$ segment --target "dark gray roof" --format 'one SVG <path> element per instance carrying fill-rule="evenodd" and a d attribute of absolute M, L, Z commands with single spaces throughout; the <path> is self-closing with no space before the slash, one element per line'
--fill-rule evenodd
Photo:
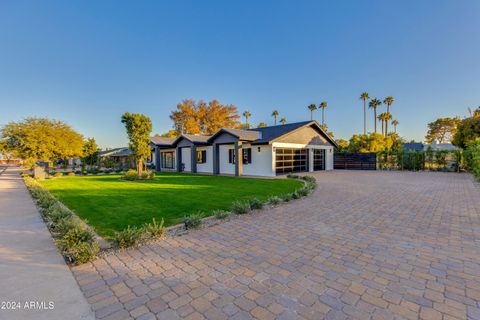
<path fill-rule="evenodd" d="M 423 151 L 424 147 L 425 146 L 421 143 L 403 143 L 402 146 L 404 151 Z"/>
<path fill-rule="evenodd" d="M 132 154 L 132 151 L 127 147 L 123 147 L 119 148 L 115 148 L 101 151 L 98 152 L 99 157 L 117 156 L 127 156 Z"/>
<path fill-rule="evenodd" d="M 261 134 L 257 131 L 247 130 L 238 129 L 226 128 L 222 128 L 213 135 L 209 137 L 209 141 L 213 140 L 218 136 L 223 133 L 227 133 L 232 135 L 236 137 L 240 140 L 249 141 L 254 141 L 260 138 Z"/>
<path fill-rule="evenodd" d="M 261 133 L 261 138 L 253 143 L 258 144 L 267 143 L 281 136 L 306 125 L 314 121 L 302 121 L 304 122 L 299 122 L 286 124 L 282 125 L 271 126 L 259 128 L 247 129 L 250 131 L 256 131 Z"/>
<path fill-rule="evenodd" d="M 175 139 L 171 145 L 174 146 L 182 139 L 184 139 L 188 140 L 194 144 L 208 144 L 207 140 L 211 137 L 210 136 L 191 134 L 182 134 L 177 138 Z"/>
<path fill-rule="evenodd" d="M 153 144 L 163 146 L 167 146 L 172 145 L 176 138 L 170 138 L 158 136 L 154 136 L 150 138 L 150 139 Z"/>

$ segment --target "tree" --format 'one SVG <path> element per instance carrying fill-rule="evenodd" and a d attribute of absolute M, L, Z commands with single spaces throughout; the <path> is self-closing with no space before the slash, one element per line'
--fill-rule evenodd
<path fill-rule="evenodd" d="M 428 130 L 427 134 L 425 138 L 427 143 L 431 143 L 435 140 L 439 142 L 439 143 L 443 143 L 450 142 L 455 134 L 457 129 L 458 124 L 460 124 L 460 120 L 458 117 L 454 118 L 450 118 L 440 118 L 428 124 Z"/>
<path fill-rule="evenodd" d="M 178 134 L 176 130 L 172 129 L 167 132 L 160 135 L 161 137 L 170 138 L 177 138 L 178 136 Z"/>
<path fill-rule="evenodd" d="M 150 140 L 150 136 L 152 129 L 152 124 L 150 118 L 142 114 L 131 113 L 125 112 L 121 118 L 121 122 L 125 124 L 126 129 L 129 140 L 129 146 L 131 150 L 136 163 L 138 176 L 141 177 L 143 173 L 144 165 L 144 159 L 148 158 L 151 153 Z"/>
<path fill-rule="evenodd" d="M 178 135 L 182 133 L 195 134 L 203 134 L 208 135 L 213 133 L 224 127 L 229 128 L 239 128 L 241 125 L 239 121 L 240 116 L 238 114 L 237 107 L 233 105 L 224 105 L 216 100 L 212 100 L 207 104 L 201 100 L 197 102 L 187 99 L 178 104 L 177 105 L 177 110 L 171 112 L 170 118 L 174 123 L 174 128 Z"/>
<path fill-rule="evenodd" d="M 379 99 L 375 98 L 369 102 L 369 108 L 373 109 L 374 113 L 374 132 L 377 133 L 377 109 L 382 103 Z"/>
<path fill-rule="evenodd" d="M 82 156 L 84 142 L 82 136 L 65 123 L 60 121 L 41 118 L 31 117 L 19 122 L 11 122 L 4 126 L 1 131 L 1 136 L 6 148 L 14 153 L 19 157 L 25 160 L 27 164 L 32 165 L 38 160 L 49 161 L 56 161 L 62 159 L 68 159 Z"/>
<path fill-rule="evenodd" d="M 311 116 L 311 120 L 313 120 L 313 113 L 316 109 L 317 111 L 317 106 L 314 104 L 310 104 L 308 107 L 309 111 L 310 109 Z"/>
<path fill-rule="evenodd" d="M 287 121 L 285 117 L 282 117 L 280 121 L 281 124 L 284 125 L 285 125 Z"/>
<path fill-rule="evenodd" d="M 394 132 L 397 133 L 397 125 L 400 123 L 396 120 L 394 120 L 393 119 L 392 124 L 394 127 Z"/>
<path fill-rule="evenodd" d="M 384 113 L 386 112 L 382 113 L 377 117 L 380 122 L 381 120 L 382 128 L 382 135 L 385 136 L 385 125 L 386 113 Z"/>
<path fill-rule="evenodd" d="M 464 119 L 458 124 L 456 132 L 454 135 L 452 142 L 455 146 L 465 149 L 470 142 L 474 141 L 480 137 L 480 108 L 478 108 L 471 117 Z"/>
<path fill-rule="evenodd" d="M 246 127 L 248 128 L 249 127 L 249 123 L 248 120 L 251 116 L 251 113 L 249 111 L 245 111 L 244 113 L 243 111 L 243 115 L 245 118 Z"/>
<path fill-rule="evenodd" d="M 98 158 L 98 149 L 99 149 L 95 139 L 93 138 L 88 138 L 85 142 L 83 148 L 83 159 L 85 163 L 91 166 L 92 165 L 97 162 Z"/>
<path fill-rule="evenodd" d="M 363 100 L 363 104 L 364 118 L 364 131 L 363 133 L 365 136 L 366 132 L 366 101 L 370 99 L 368 92 L 364 92 L 360 95 L 360 99 Z"/>
<path fill-rule="evenodd" d="M 397 137 L 395 136 L 390 136 L 386 137 L 377 133 L 373 133 L 369 135 L 353 135 L 350 140 L 348 150 L 350 152 L 373 152 L 388 151 L 394 150 L 394 146 L 400 143 L 396 143 Z"/>
<path fill-rule="evenodd" d="M 276 110 L 275 109 L 272 113 L 272 117 L 274 117 L 274 125 L 278 124 L 277 123 L 277 117 L 279 116 L 279 112 Z"/>
<path fill-rule="evenodd" d="M 384 118 L 385 118 L 384 122 L 385 120 L 385 136 L 389 135 L 388 134 L 388 122 L 392 119 L 392 115 L 390 113 L 386 112 Z"/>
<path fill-rule="evenodd" d="M 325 124 L 324 117 L 324 112 L 327 107 L 327 103 L 326 101 L 322 101 L 319 106 L 320 109 L 321 107 L 322 111 L 322 124 Z"/>
<path fill-rule="evenodd" d="M 335 140 L 338 146 L 338 151 L 346 151 L 348 148 L 349 142 L 347 140 L 343 139 L 337 139 Z"/>
<path fill-rule="evenodd" d="M 268 125 L 264 122 L 260 122 L 257 127 L 258 128 L 268 127 L 266 126 Z"/>
<path fill-rule="evenodd" d="M 385 117 L 388 119 L 385 119 L 385 135 L 388 135 L 388 124 L 389 120 L 391 119 L 390 110 L 390 106 L 394 103 L 394 98 L 391 96 L 389 96 L 385 98 L 383 102 L 386 106 L 387 104 L 387 112 L 390 116 L 388 117 L 389 116 Z"/>

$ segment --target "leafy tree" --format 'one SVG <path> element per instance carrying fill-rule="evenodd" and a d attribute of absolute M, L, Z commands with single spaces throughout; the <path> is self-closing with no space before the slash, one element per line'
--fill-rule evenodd
<path fill-rule="evenodd" d="M 187 99 L 178 104 L 177 105 L 177 110 L 171 112 L 170 118 L 174 123 L 174 127 L 177 134 L 185 133 L 194 134 L 211 134 L 223 127 L 232 128 L 239 128 L 240 126 L 238 111 L 236 106 L 232 105 L 224 105 L 216 100 L 212 100 L 207 104 L 201 100 L 197 102 Z"/>
<path fill-rule="evenodd" d="M 338 147 L 337 151 L 341 151 L 339 152 L 346 151 L 348 149 L 349 143 L 347 140 L 343 139 L 336 139 L 336 140 Z"/>
<path fill-rule="evenodd" d="M 285 117 L 282 117 L 280 121 L 280 122 L 282 125 L 286 124 L 287 121 Z"/>
<path fill-rule="evenodd" d="M 322 109 L 322 124 L 325 124 L 324 117 L 324 112 L 327 107 L 327 103 L 326 101 L 322 101 L 319 106 L 320 109 Z"/>
<path fill-rule="evenodd" d="M 274 117 L 274 125 L 278 124 L 277 123 L 277 117 L 279 116 L 279 112 L 276 110 L 275 109 L 272 113 L 272 117 Z"/>
<path fill-rule="evenodd" d="M 136 163 L 138 176 L 141 177 L 143 172 L 144 166 L 144 159 L 148 158 L 151 152 L 150 143 L 150 136 L 152 129 L 152 124 L 150 118 L 142 114 L 131 113 L 126 112 L 122 116 L 121 120 L 125 125 L 127 133 L 129 140 L 129 146 L 132 151 Z"/>
<path fill-rule="evenodd" d="M 378 120 L 380 120 L 382 125 L 382 135 L 385 136 L 385 125 L 386 113 L 384 113 L 386 112 L 382 113 L 378 116 Z"/>
<path fill-rule="evenodd" d="M 378 152 L 388 150 L 394 150 L 395 142 L 398 138 L 394 135 L 386 137 L 380 134 L 374 133 L 368 135 L 353 135 L 349 142 L 348 152 Z"/>
<path fill-rule="evenodd" d="M 374 113 L 374 129 L 375 135 L 377 132 L 377 109 L 382 103 L 379 99 L 375 98 L 369 102 L 369 108 L 373 109 Z"/>
<path fill-rule="evenodd" d="M 363 92 L 360 96 L 360 98 L 363 102 L 364 121 L 364 131 L 363 133 L 365 136 L 366 132 L 366 101 L 370 99 L 368 92 Z"/>
<path fill-rule="evenodd" d="M 440 118 L 428 124 L 428 130 L 427 134 L 425 138 L 427 143 L 431 143 L 436 140 L 440 143 L 450 142 L 457 131 L 457 127 L 460 123 L 460 119 L 457 117 L 455 118 Z"/>
<path fill-rule="evenodd" d="M 389 96 L 385 98 L 383 102 L 387 107 L 387 114 L 389 114 L 390 115 L 386 117 L 385 122 L 385 135 L 388 135 L 388 123 L 390 119 L 391 121 L 390 107 L 394 102 L 394 98 L 391 96 Z"/>
<path fill-rule="evenodd" d="M 32 165 L 38 160 L 49 161 L 53 162 L 62 159 L 68 159 L 82 156 L 84 142 L 82 136 L 65 123 L 60 121 L 43 118 L 31 117 L 19 122 L 10 122 L 1 129 L 1 135 L 7 149 L 14 152 L 21 158 L 25 160 L 27 164 Z"/>
<path fill-rule="evenodd" d="M 316 109 L 317 111 L 317 106 L 314 104 L 310 104 L 308 107 L 309 111 L 310 109 L 311 116 L 311 120 L 313 120 L 313 113 Z"/>
<path fill-rule="evenodd" d="M 178 136 L 178 134 L 176 130 L 175 130 L 172 129 L 167 132 L 160 135 L 161 137 L 170 138 L 177 138 Z"/>
<path fill-rule="evenodd" d="M 268 125 L 264 122 L 260 122 L 257 127 L 258 128 L 268 127 L 266 126 Z"/>
<path fill-rule="evenodd" d="M 320 124 L 319 127 L 332 138 L 334 137 L 334 136 L 333 132 L 329 131 L 328 128 L 327 124 Z"/>
<path fill-rule="evenodd" d="M 98 158 L 98 149 L 99 149 L 95 139 L 93 138 L 88 138 L 85 142 L 83 148 L 83 161 L 89 165 L 92 165 L 97 162 Z"/>
<path fill-rule="evenodd" d="M 480 137 L 480 108 L 472 115 L 474 116 L 464 119 L 458 124 L 456 132 L 453 138 L 452 143 L 456 146 L 465 149 L 469 142 L 473 141 Z"/>
<path fill-rule="evenodd" d="M 394 131 L 396 134 L 397 130 L 397 125 L 400 123 L 396 120 L 394 120 L 393 119 L 392 124 L 394 127 Z"/>

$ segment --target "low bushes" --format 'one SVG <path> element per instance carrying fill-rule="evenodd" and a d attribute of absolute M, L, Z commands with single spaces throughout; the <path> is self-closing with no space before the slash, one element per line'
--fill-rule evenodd
<path fill-rule="evenodd" d="M 129 181 L 144 180 L 151 180 L 155 178 L 155 172 L 151 171 L 149 171 L 143 172 L 141 176 L 138 176 L 138 174 L 136 170 L 130 169 L 122 176 L 122 178 Z"/>
<path fill-rule="evenodd" d="M 480 137 L 475 140 L 467 143 L 467 146 L 464 152 L 464 157 L 467 168 L 469 170 L 479 179 L 480 179 Z"/>
<path fill-rule="evenodd" d="M 139 245 L 145 238 L 146 233 L 144 228 L 130 227 L 129 225 L 127 228 L 121 231 L 115 233 L 112 239 L 114 245 L 118 248 L 122 248 L 135 247 Z"/>
<path fill-rule="evenodd" d="M 162 237 L 165 233 L 166 229 L 164 226 L 164 219 L 162 218 L 159 224 L 154 218 L 153 218 L 151 223 L 149 223 L 145 224 L 145 230 L 149 233 L 151 238 L 158 238 Z"/>
<path fill-rule="evenodd" d="M 283 200 L 279 197 L 275 196 L 272 196 L 267 199 L 267 203 L 271 205 L 277 205 L 281 203 L 282 201 Z"/>
<path fill-rule="evenodd" d="M 204 218 L 204 214 L 202 212 L 199 212 L 192 214 L 189 216 L 185 218 L 188 219 L 188 226 L 189 226 L 193 228 L 199 228 L 202 223 L 202 219 Z"/>
<path fill-rule="evenodd" d="M 236 201 L 232 204 L 232 206 L 231 211 L 236 214 L 245 214 L 249 212 L 251 208 L 250 209 L 250 204 L 246 202 Z"/>
<path fill-rule="evenodd" d="M 264 205 L 265 204 L 261 201 L 257 199 L 253 199 L 249 201 L 249 205 L 251 210 L 260 209 L 262 209 Z"/>
<path fill-rule="evenodd" d="M 48 191 L 38 184 L 36 180 L 30 177 L 24 177 L 25 184 L 30 191 L 32 195 L 36 200 L 42 214 L 55 240 L 55 242 L 67 261 L 73 264 L 79 264 L 92 261 L 99 252 L 100 248 L 99 244 L 93 240 L 93 235 L 86 225 Z"/>
<path fill-rule="evenodd" d="M 229 211 L 221 210 L 215 210 L 213 213 L 216 219 L 222 220 L 227 218 L 229 217 L 231 213 Z"/>

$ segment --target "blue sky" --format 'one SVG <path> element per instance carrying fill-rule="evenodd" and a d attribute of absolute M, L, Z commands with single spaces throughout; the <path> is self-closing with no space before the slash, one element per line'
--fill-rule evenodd
<path fill-rule="evenodd" d="M 359 94 L 366 90 L 374 97 L 394 96 L 393 117 L 399 121 L 399 133 L 407 139 L 423 140 L 428 122 L 443 116 L 467 116 L 467 108 L 480 105 L 480 0 L 369 1 L 52 1 L 2 0 L 0 4 L 0 125 L 29 116 L 44 116 L 65 121 L 87 137 L 94 136 L 102 147 L 126 146 L 127 140 L 119 117 L 124 111 L 144 113 L 152 118 L 155 134 L 171 129 L 169 114 L 180 100 L 188 98 L 209 100 L 215 98 L 224 103 L 238 105 L 240 113 L 248 109 L 252 114 L 251 123 L 272 122 L 271 111 L 276 108 L 290 122 L 309 119 L 308 104 L 327 100 L 326 121 L 337 138 L 347 138 L 363 129 L 363 112 Z M 369 129 L 373 131 L 373 114 L 368 112 Z"/>

